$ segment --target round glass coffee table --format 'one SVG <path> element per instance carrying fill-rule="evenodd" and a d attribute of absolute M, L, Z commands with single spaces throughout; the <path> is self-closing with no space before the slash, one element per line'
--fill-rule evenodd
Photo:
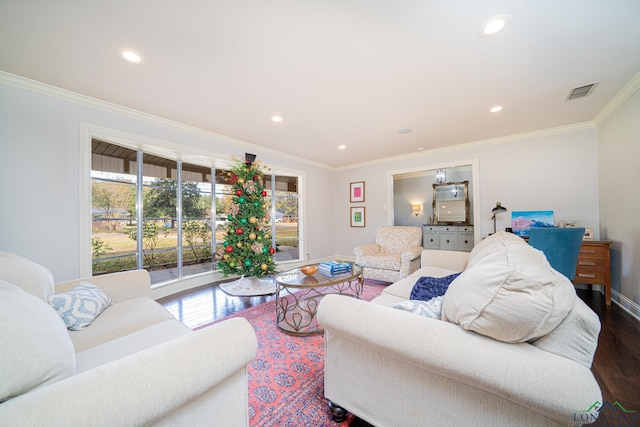
<path fill-rule="evenodd" d="M 280 330 L 293 335 L 304 336 L 322 333 L 323 331 L 316 319 L 317 307 L 322 297 L 327 294 L 341 294 L 359 298 L 363 290 L 363 283 L 362 268 L 358 265 L 352 262 L 350 272 L 328 276 L 321 274 L 319 270 L 311 275 L 307 275 L 297 268 L 280 273 L 275 277 L 276 287 L 276 324 Z M 312 267 L 319 267 L 319 264 L 313 264 Z"/>

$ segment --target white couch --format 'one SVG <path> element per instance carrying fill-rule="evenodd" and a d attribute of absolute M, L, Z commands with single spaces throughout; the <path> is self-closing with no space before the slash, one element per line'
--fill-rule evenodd
<path fill-rule="evenodd" d="M 602 402 L 601 390 L 590 369 L 600 329 L 599 318 L 576 295 L 571 282 L 551 268 L 541 252 L 528 246 L 521 238 L 507 233 L 498 233 L 477 245 L 471 253 L 427 250 L 421 254 L 421 268 L 410 276 L 387 287 L 379 297 L 369 302 L 337 295 L 327 295 L 318 307 L 318 320 L 325 330 L 326 359 L 325 374 L 325 397 L 330 400 L 334 419 L 340 419 L 347 410 L 376 426 L 431 426 L 454 425 L 492 426 L 529 426 L 576 425 L 594 420 L 597 416 L 595 403 Z M 421 276 L 444 277 L 456 272 L 462 272 L 450 285 L 442 300 L 442 321 L 394 308 L 406 304 L 414 285 Z"/>
<path fill-rule="evenodd" d="M 0 251 L 0 426 L 125 426 L 151 425 L 168 426 L 193 425 L 248 426 L 248 403 L 246 365 L 255 357 L 257 346 L 255 332 L 245 319 L 233 319 L 193 332 L 178 321 L 159 304 L 150 298 L 150 277 L 144 269 L 54 284 L 52 274 L 43 267 L 15 254 Z M 76 287 L 81 282 L 89 282 L 100 287 L 113 301 L 87 328 L 77 331 L 68 330 L 58 313 L 46 301 L 51 294 L 60 295 Z"/>

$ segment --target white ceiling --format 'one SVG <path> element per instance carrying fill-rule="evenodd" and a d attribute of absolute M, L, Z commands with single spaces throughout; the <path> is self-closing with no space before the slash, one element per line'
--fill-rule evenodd
<path fill-rule="evenodd" d="M 591 121 L 640 69 L 640 0 L 251 0 L 109 0 L 0 0 L 0 70 L 336 167 L 429 149 Z M 507 29 L 494 37 L 480 38 L 476 31 L 489 17 L 505 13 L 513 16 Z M 126 63 L 116 55 L 120 47 L 136 48 L 147 60 L 142 66 Z M 589 97 L 566 102 L 571 88 L 596 81 L 600 83 Z M 490 114 L 488 109 L 497 104 L 505 105 L 503 112 Z M 281 124 L 270 121 L 274 113 L 283 116 Z M 402 135 L 397 131 L 409 128 L 413 131 Z"/>

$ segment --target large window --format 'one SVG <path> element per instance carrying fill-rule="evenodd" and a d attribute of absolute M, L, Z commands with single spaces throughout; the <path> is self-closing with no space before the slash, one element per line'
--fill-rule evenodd
<path fill-rule="evenodd" d="M 153 284 L 212 269 L 212 200 L 211 169 L 143 153 L 98 140 L 92 140 L 91 186 L 92 190 L 92 271 L 94 275 L 139 268 L 150 270 Z M 142 167 L 138 168 L 140 158 Z"/>
<path fill-rule="evenodd" d="M 218 170 L 165 158 L 95 139 L 92 143 L 91 170 L 92 214 L 92 274 L 97 275 L 117 271 L 145 268 L 151 273 L 152 283 L 158 283 L 216 269 L 212 256 L 225 240 L 227 218 L 233 195 L 227 180 L 227 170 Z M 265 183 L 267 208 L 270 212 L 272 233 L 275 237 L 276 262 L 300 259 L 299 240 L 300 232 L 299 217 L 298 176 L 265 175 Z"/>
<path fill-rule="evenodd" d="M 299 243 L 300 238 L 299 209 L 298 178 L 293 176 L 287 176 L 274 175 L 270 176 L 265 176 L 265 188 L 267 192 L 267 203 L 271 208 L 272 234 L 275 236 L 276 248 L 275 260 L 279 262 L 291 260 L 297 260 L 301 258 Z"/>

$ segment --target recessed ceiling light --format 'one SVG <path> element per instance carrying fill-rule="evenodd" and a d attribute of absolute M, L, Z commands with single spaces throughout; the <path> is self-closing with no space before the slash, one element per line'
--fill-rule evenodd
<path fill-rule="evenodd" d="M 283 118 L 281 116 L 277 115 L 276 115 L 271 118 L 271 120 L 274 122 L 279 123 L 283 121 Z"/>
<path fill-rule="evenodd" d="M 499 112 L 503 110 L 503 106 L 499 105 L 496 105 L 490 109 L 490 112 L 493 113 Z"/>
<path fill-rule="evenodd" d="M 408 128 L 405 128 L 398 130 L 397 134 L 407 134 L 413 131 L 411 130 L 413 129 Z"/>
<path fill-rule="evenodd" d="M 418 149 L 419 153 L 420 151 L 424 151 L 424 147 L 419 147 Z"/>
<path fill-rule="evenodd" d="M 126 48 L 121 48 L 117 50 L 119 51 L 118 52 L 119 56 L 128 62 L 136 64 L 143 64 L 145 61 L 143 56 L 134 50 Z"/>
<path fill-rule="evenodd" d="M 507 25 L 511 20 L 511 16 L 507 14 L 502 14 L 491 18 L 482 25 L 478 31 L 478 35 L 481 37 L 489 37 L 495 35 L 504 30 Z"/>
<path fill-rule="evenodd" d="M 343 150 L 346 149 L 346 145 L 342 144 L 343 145 L 339 145 L 338 148 L 339 150 Z"/>

